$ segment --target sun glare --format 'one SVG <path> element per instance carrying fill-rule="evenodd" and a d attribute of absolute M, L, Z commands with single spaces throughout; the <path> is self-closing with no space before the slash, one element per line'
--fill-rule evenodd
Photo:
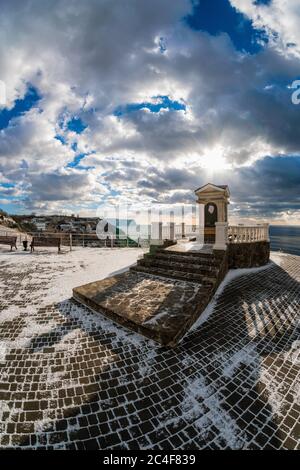
<path fill-rule="evenodd" d="M 226 158 L 224 156 L 224 152 L 222 148 L 215 148 L 213 149 L 205 152 L 201 165 L 203 168 L 212 172 L 218 172 L 231 168 L 231 164 L 227 162 Z"/>

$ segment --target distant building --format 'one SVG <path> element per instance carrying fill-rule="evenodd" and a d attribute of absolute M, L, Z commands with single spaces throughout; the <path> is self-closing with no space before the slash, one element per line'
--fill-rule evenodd
<path fill-rule="evenodd" d="M 66 224 L 59 224 L 58 227 L 59 230 L 65 232 L 72 232 L 74 229 L 73 225 L 69 223 L 64 223 Z"/>
<path fill-rule="evenodd" d="M 45 231 L 46 229 L 46 222 L 35 222 L 35 225 L 38 231 Z"/>

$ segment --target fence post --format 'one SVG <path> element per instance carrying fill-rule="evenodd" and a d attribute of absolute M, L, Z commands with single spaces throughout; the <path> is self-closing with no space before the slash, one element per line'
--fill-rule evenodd
<path fill-rule="evenodd" d="M 269 224 L 267 223 L 265 223 L 263 224 L 264 228 L 264 237 L 267 242 L 270 242 L 269 233 Z"/>
<path fill-rule="evenodd" d="M 72 234 L 71 232 L 69 236 L 70 238 L 70 251 L 72 251 Z"/>
<path fill-rule="evenodd" d="M 175 238 L 175 226 L 174 222 L 170 222 L 169 231 L 169 237 L 171 241 L 172 239 L 172 242 Z"/>
<path fill-rule="evenodd" d="M 152 222 L 151 227 L 151 244 L 156 245 L 161 245 L 163 244 L 162 229 L 162 222 Z"/>

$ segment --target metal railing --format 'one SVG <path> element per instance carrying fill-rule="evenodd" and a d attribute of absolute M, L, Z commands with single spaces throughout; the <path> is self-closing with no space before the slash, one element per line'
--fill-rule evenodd
<path fill-rule="evenodd" d="M 29 244 L 33 237 L 42 238 L 59 238 L 61 242 L 61 246 L 65 246 L 70 248 L 71 251 L 73 247 L 80 247 L 119 248 L 128 247 L 132 248 L 139 247 L 149 247 L 150 243 L 149 239 L 144 239 L 138 238 L 136 241 L 126 237 L 125 239 L 108 237 L 107 239 L 99 239 L 96 234 L 88 233 L 74 233 L 52 232 L 45 232 L 47 231 L 25 233 L 9 230 L 0 230 L 0 236 L 17 237 L 17 243 L 22 245 L 23 241 L 28 241 Z"/>

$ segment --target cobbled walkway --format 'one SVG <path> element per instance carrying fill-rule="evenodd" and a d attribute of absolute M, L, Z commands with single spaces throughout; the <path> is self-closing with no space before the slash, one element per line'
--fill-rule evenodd
<path fill-rule="evenodd" d="M 189 333 L 175 350 L 168 350 L 89 311 L 67 298 L 58 302 L 48 299 L 49 286 L 64 282 L 64 274 L 73 267 L 67 255 L 54 264 L 47 256 L 30 258 L 20 266 L 16 257 L 0 263 L 0 358 L 1 374 L 0 447 L 8 448 L 110 449 L 114 448 L 135 449 L 300 449 L 300 343 L 299 330 L 300 280 L 300 257 L 275 254 L 277 263 L 234 278 L 219 292 L 207 320 Z M 116 249 L 110 256 L 119 256 Z"/>

